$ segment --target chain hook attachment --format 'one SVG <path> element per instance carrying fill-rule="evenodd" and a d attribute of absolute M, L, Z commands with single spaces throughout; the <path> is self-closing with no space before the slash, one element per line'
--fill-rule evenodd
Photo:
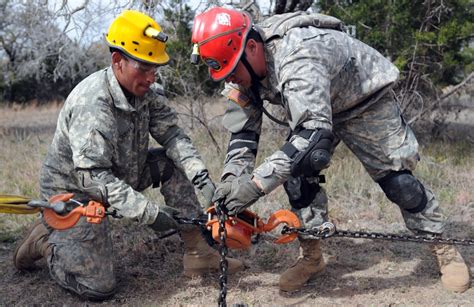
<path fill-rule="evenodd" d="M 286 227 L 292 227 L 297 228 L 301 227 L 301 223 L 297 216 L 292 212 L 288 210 L 278 210 L 270 216 L 267 223 L 263 225 L 263 232 L 270 232 L 278 226 L 284 223 Z M 273 242 L 279 244 L 283 244 L 291 242 L 297 238 L 297 233 L 289 233 L 285 234 L 281 233 L 283 234 Z"/>
<path fill-rule="evenodd" d="M 284 228 L 286 227 L 297 228 L 301 227 L 301 223 L 296 215 L 292 212 L 288 210 L 278 210 L 270 216 L 267 223 L 264 223 L 262 219 L 255 213 L 249 210 L 245 210 L 234 216 L 228 216 L 225 222 L 225 227 L 227 235 L 226 246 L 232 249 L 245 249 L 251 247 L 251 238 L 253 235 L 271 231 L 278 227 L 281 224 L 285 224 Z M 211 207 L 207 210 L 208 216 L 208 221 L 206 224 L 207 229 L 212 232 L 212 236 L 215 241 L 220 242 L 219 229 L 219 221 L 217 217 L 216 207 Z M 274 243 L 279 244 L 289 243 L 297 238 L 297 233 L 282 233 L 282 235 L 275 240 Z"/>
<path fill-rule="evenodd" d="M 106 208 L 100 203 L 92 200 L 86 205 L 74 199 L 73 200 L 74 193 L 66 193 L 64 194 L 58 194 L 51 197 L 48 202 L 42 201 L 32 201 L 28 203 L 29 206 L 42 208 L 43 212 L 43 218 L 46 223 L 53 228 L 59 230 L 64 230 L 73 227 L 79 220 L 82 215 L 86 217 L 87 222 L 95 224 L 100 224 L 106 215 Z M 68 203 L 72 203 L 77 206 L 68 213 Z"/>

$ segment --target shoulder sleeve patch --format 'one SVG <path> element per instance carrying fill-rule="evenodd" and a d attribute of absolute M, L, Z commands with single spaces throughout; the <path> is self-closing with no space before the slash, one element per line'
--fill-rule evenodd
<path fill-rule="evenodd" d="M 247 106 L 250 102 L 250 98 L 239 90 L 234 88 L 233 88 L 226 93 L 226 97 L 243 108 Z"/>

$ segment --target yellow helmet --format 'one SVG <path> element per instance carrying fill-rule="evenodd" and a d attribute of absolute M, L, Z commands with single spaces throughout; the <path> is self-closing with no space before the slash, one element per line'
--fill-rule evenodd
<path fill-rule="evenodd" d="M 109 47 L 119 49 L 127 55 L 139 61 L 155 64 L 163 65 L 169 62 L 169 57 L 165 50 L 168 36 L 161 31 L 161 27 L 150 17 L 140 12 L 132 10 L 125 10 L 114 20 L 110 26 L 106 35 L 106 41 Z"/>

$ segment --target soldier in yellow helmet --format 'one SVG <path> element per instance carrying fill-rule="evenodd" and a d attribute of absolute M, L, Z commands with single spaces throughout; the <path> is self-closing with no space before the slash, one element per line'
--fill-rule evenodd
<path fill-rule="evenodd" d="M 40 182 L 42 197 L 47 199 L 56 194 L 70 192 L 75 194 L 74 198 L 85 203 L 91 199 L 99 201 L 117 211 L 123 217 L 133 219 L 158 231 L 179 229 L 185 248 L 183 263 L 185 276 L 192 276 L 219 269 L 219 254 L 208 246 L 195 226 L 184 227 L 177 225 L 174 217 L 178 214 L 183 217 L 195 217 L 203 212 L 195 193 L 195 188 L 201 191 L 206 203 L 202 207 L 208 206 L 215 189 L 204 163 L 189 138 L 178 125 L 175 111 L 167 105 L 163 89 L 155 80 L 155 74 L 159 66 L 168 63 L 169 57 L 165 50 L 167 37 L 156 22 L 148 16 L 136 11 L 126 10 L 113 21 L 105 38 L 111 52 L 111 66 L 92 74 L 75 87 L 68 97 L 60 113 L 54 137 L 41 171 Z M 114 294 L 116 287 L 116 278 L 114 274 L 112 244 L 107 219 L 100 224 L 91 224 L 81 220 L 71 229 L 60 231 L 48 229 L 40 218 L 14 252 L 14 265 L 21 270 L 28 270 L 34 267 L 35 261 L 45 256 L 52 277 L 59 284 L 85 298 L 97 300 L 103 300 Z M 150 186 L 161 188 L 166 204 L 159 204 L 149 199 L 141 191 Z M 242 269 L 242 262 L 229 258 L 229 273 Z M 159 149 L 149 149 L 149 134 L 163 147 Z"/>

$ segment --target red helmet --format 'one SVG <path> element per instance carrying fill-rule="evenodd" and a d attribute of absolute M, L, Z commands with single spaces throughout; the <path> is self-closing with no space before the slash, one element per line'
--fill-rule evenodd
<path fill-rule="evenodd" d="M 193 55 L 199 54 L 204 62 L 209 68 L 210 77 L 215 81 L 220 81 L 230 75 L 237 65 L 244 51 L 247 36 L 252 26 L 252 22 L 249 14 L 245 12 L 219 7 L 215 7 L 205 12 L 200 14 L 195 17 L 192 31 L 192 41 L 195 45 Z"/>

